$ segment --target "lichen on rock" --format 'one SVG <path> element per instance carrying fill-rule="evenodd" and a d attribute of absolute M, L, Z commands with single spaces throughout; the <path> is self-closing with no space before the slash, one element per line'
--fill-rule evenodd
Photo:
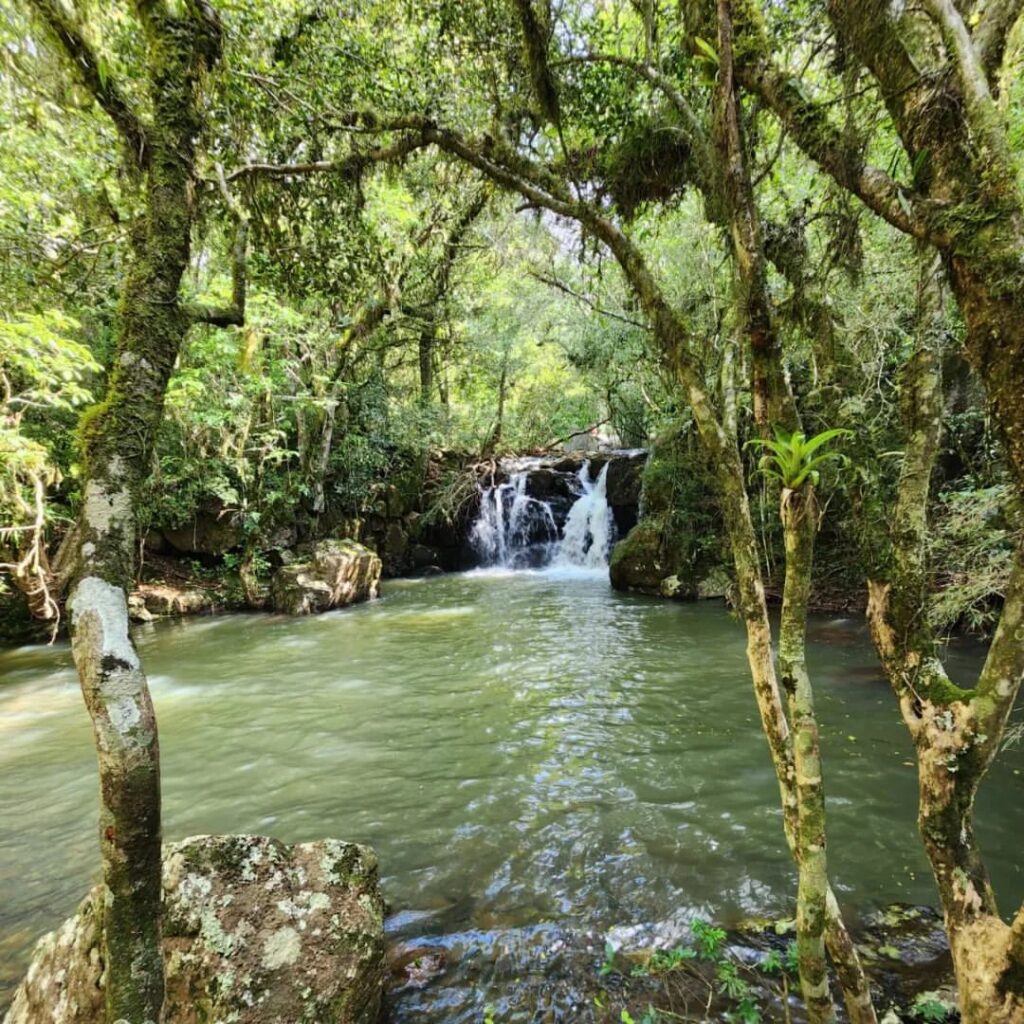
<path fill-rule="evenodd" d="M 165 1024 L 206 1024 L 213 1021 L 246 1024 L 371 1024 L 377 1020 L 384 976 L 383 901 L 379 891 L 376 856 L 369 848 L 331 839 L 291 846 L 263 836 L 196 836 L 165 848 L 163 864 L 164 952 L 166 983 Z M 73 917 L 40 941 L 4 1024 L 102 1024 L 104 1012 L 101 932 L 102 890 L 97 886 L 82 903 Z"/>

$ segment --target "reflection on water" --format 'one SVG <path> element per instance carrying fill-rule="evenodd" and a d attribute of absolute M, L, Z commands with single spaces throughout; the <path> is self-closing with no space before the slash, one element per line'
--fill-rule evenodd
<path fill-rule="evenodd" d="M 138 635 L 161 725 L 167 838 L 205 832 L 266 832 L 291 842 L 330 835 L 370 843 L 380 852 L 386 896 L 395 911 L 432 915 L 439 929 L 490 928 L 551 922 L 592 927 L 659 918 L 680 904 L 726 920 L 748 913 L 789 913 L 795 881 L 782 842 L 777 791 L 753 702 L 741 627 L 717 604 L 676 604 L 612 593 L 603 575 L 572 570 L 541 573 L 478 572 L 423 581 L 390 582 L 382 602 L 302 621 L 257 614 L 142 626 Z M 0 996 L 22 970 L 32 939 L 67 915 L 90 882 L 96 864 L 94 759 L 68 649 L 22 648 L 0 656 Z M 810 659 L 823 720 L 832 865 L 840 898 L 856 908 L 898 899 L 933 902 L 933 888 L 914 830 L 915 779 L 909 743 L 861 627 L 846 620 L 815 622 Z M 1007 906 L 1019 903 L 1024 890 L 1016 854 L 1024 818 L 1024 801 L 1017 799 L 1024 753 L 1013 749 L 995 767 L 979 801 L 980 833 L 997 886 Z M 978 655 L 963 651 L 958 657 L 971 669 Z"/>

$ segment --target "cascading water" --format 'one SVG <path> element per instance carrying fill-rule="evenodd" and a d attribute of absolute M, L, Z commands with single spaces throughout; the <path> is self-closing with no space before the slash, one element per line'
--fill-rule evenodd
<path fill-rule="evenodd" d="M 482 564 L 516 568 L 526 568 L 545 563 L 550 559 L 550 550 L 558 541 L 559 531 L 549 504 L 527 495 L 528 471 L 520 471 L 512 474 L 508 482 L 481 490 L 480 511 L 470 533 L 470 541 Z"/>
<path fill-rule="evenodd" d="M 513 569 L 536 568 L 551 565 L 597 569 L 605 567 L 614 533 L 614 522 L 606 498 L 608 463 L 604 465 L 596 481 L 590 481 L 590 463 L 585 461 L 575 478 L 568 477 L 570 497 L 534 497 L 529 492 L 531 472 L 552 473 L 533 462 L 510 473 L 508 481 L 481 489 L 479 514 L 470 532 L 470 542 L 481 564 Z"/>
<path fill-rule="evenodd" d="M 607 565 L 610 548 L 614 533 L 614 523 L 607 500 L 607 476 L 610 463 L 606 462 L 599 474 L 596 482 L 590 482 L 588 462 L 584 464 L 577 476 L 584 492 L 570 510 L 564 526 L 562 538 L 554 559 L 557 564 L 579 566 L 590 568 L 601 568 Z"/>

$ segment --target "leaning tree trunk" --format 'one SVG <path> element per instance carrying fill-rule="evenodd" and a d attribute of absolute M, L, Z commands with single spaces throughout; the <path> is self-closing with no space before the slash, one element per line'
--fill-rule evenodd
<path fill-rule="evenodd" d="M 949 678 L 936 650 L 936 640 L 928 624 L 929 565 L 927 556 L 929 492 L 942 430 L 943 399 L 937 338 L 941 336 L 942 302 L 930 272 L 925 271 L 919 298 L 919 348 L 905 365 L 901 382 L 904 452 L 896 504 L 889 525 L 887 555 L 869 584 L 868 616 L 873 640 L 896 696 L 917 754 L 919 791 L 918 825 L 942 904 L 961 1001 L 962 1019 L 969 1024 L 1019 1024 L 1024 1018 L 1024 908 L 1011 928 L 1002 920 L 975 834 L 973 812 L 978 786 L 996 754 L 1024 674 L 1024 548 L 1019 547 L 1004 599 L 1002 616 L 982 670 L 972 690 L 959 687 Z"/>
<path fill-rule="evenodd" d="M 188 264 L 194 193 L 195 141 L 200 134 L 199 85 L 206 68 L 219 55 L 220 27 L 206 2 L 189 2 L 172 12 L 162 4 L 138 0 L 136 9 L 145 42 L 145 76 L 152 113 L 144 120 L 92 50 L 81 27 L 59 0 L 33 0 L 33 5 L 76 72 L 120 130 L 130 173 L 142 181 L 144 211 L 132 231 L 132 254 L 120 306 L 118 334 L 104 399 L 82 419 L 82 502 L 77 522 L 76 555 L 68 603 L 73 652 L 96 741 L 100 786 L 100 838 L 105 890 L 103 933 L 105 997 L 109 1022 L 156 1024 L 162 1019 L 164 987 L 161 930 L 161 817 L 159 747 L 155 715 L 144 672 L 129 633 L 126 591 L 133 581 L 137 549 L 136 509 L 150 465 L 168 382 L 189 322 L 204 311 L 186 313 L 179 301 L 179 283 Z"/>

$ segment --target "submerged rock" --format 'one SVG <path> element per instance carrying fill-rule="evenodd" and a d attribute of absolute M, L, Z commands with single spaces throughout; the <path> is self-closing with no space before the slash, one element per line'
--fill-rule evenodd
<path fill-rule="evenodd" d="M 383 925 L 384 904 L 378 888 L 377 860 L 370 848 L 331 839 L 292 846 L 261 836 L 196 836 L 165 848 L 163 871 L 166 995 L 164 1024 L 200 1024 L 229 1021 L 240 1024 L 372 1024 L 377 1021 L 385 972 Z M 29 970 L 18 991 L 4 1024 L 102 1024 L 104 1019 L 101 938 L 102 889 L 97 886 L 82 903 L 75 915 L 37 944 Z"/>
<path fill-rule="evenodd" d="M 274 610 L 293 615 L 311 614 L 377 598 L 382 567 L 381 559 L 367 547 L 350 540 L 326 540 L 315 543 L 310 560 L 286 565 L 276 571 L 271 584 L 271 597 Z"/>

